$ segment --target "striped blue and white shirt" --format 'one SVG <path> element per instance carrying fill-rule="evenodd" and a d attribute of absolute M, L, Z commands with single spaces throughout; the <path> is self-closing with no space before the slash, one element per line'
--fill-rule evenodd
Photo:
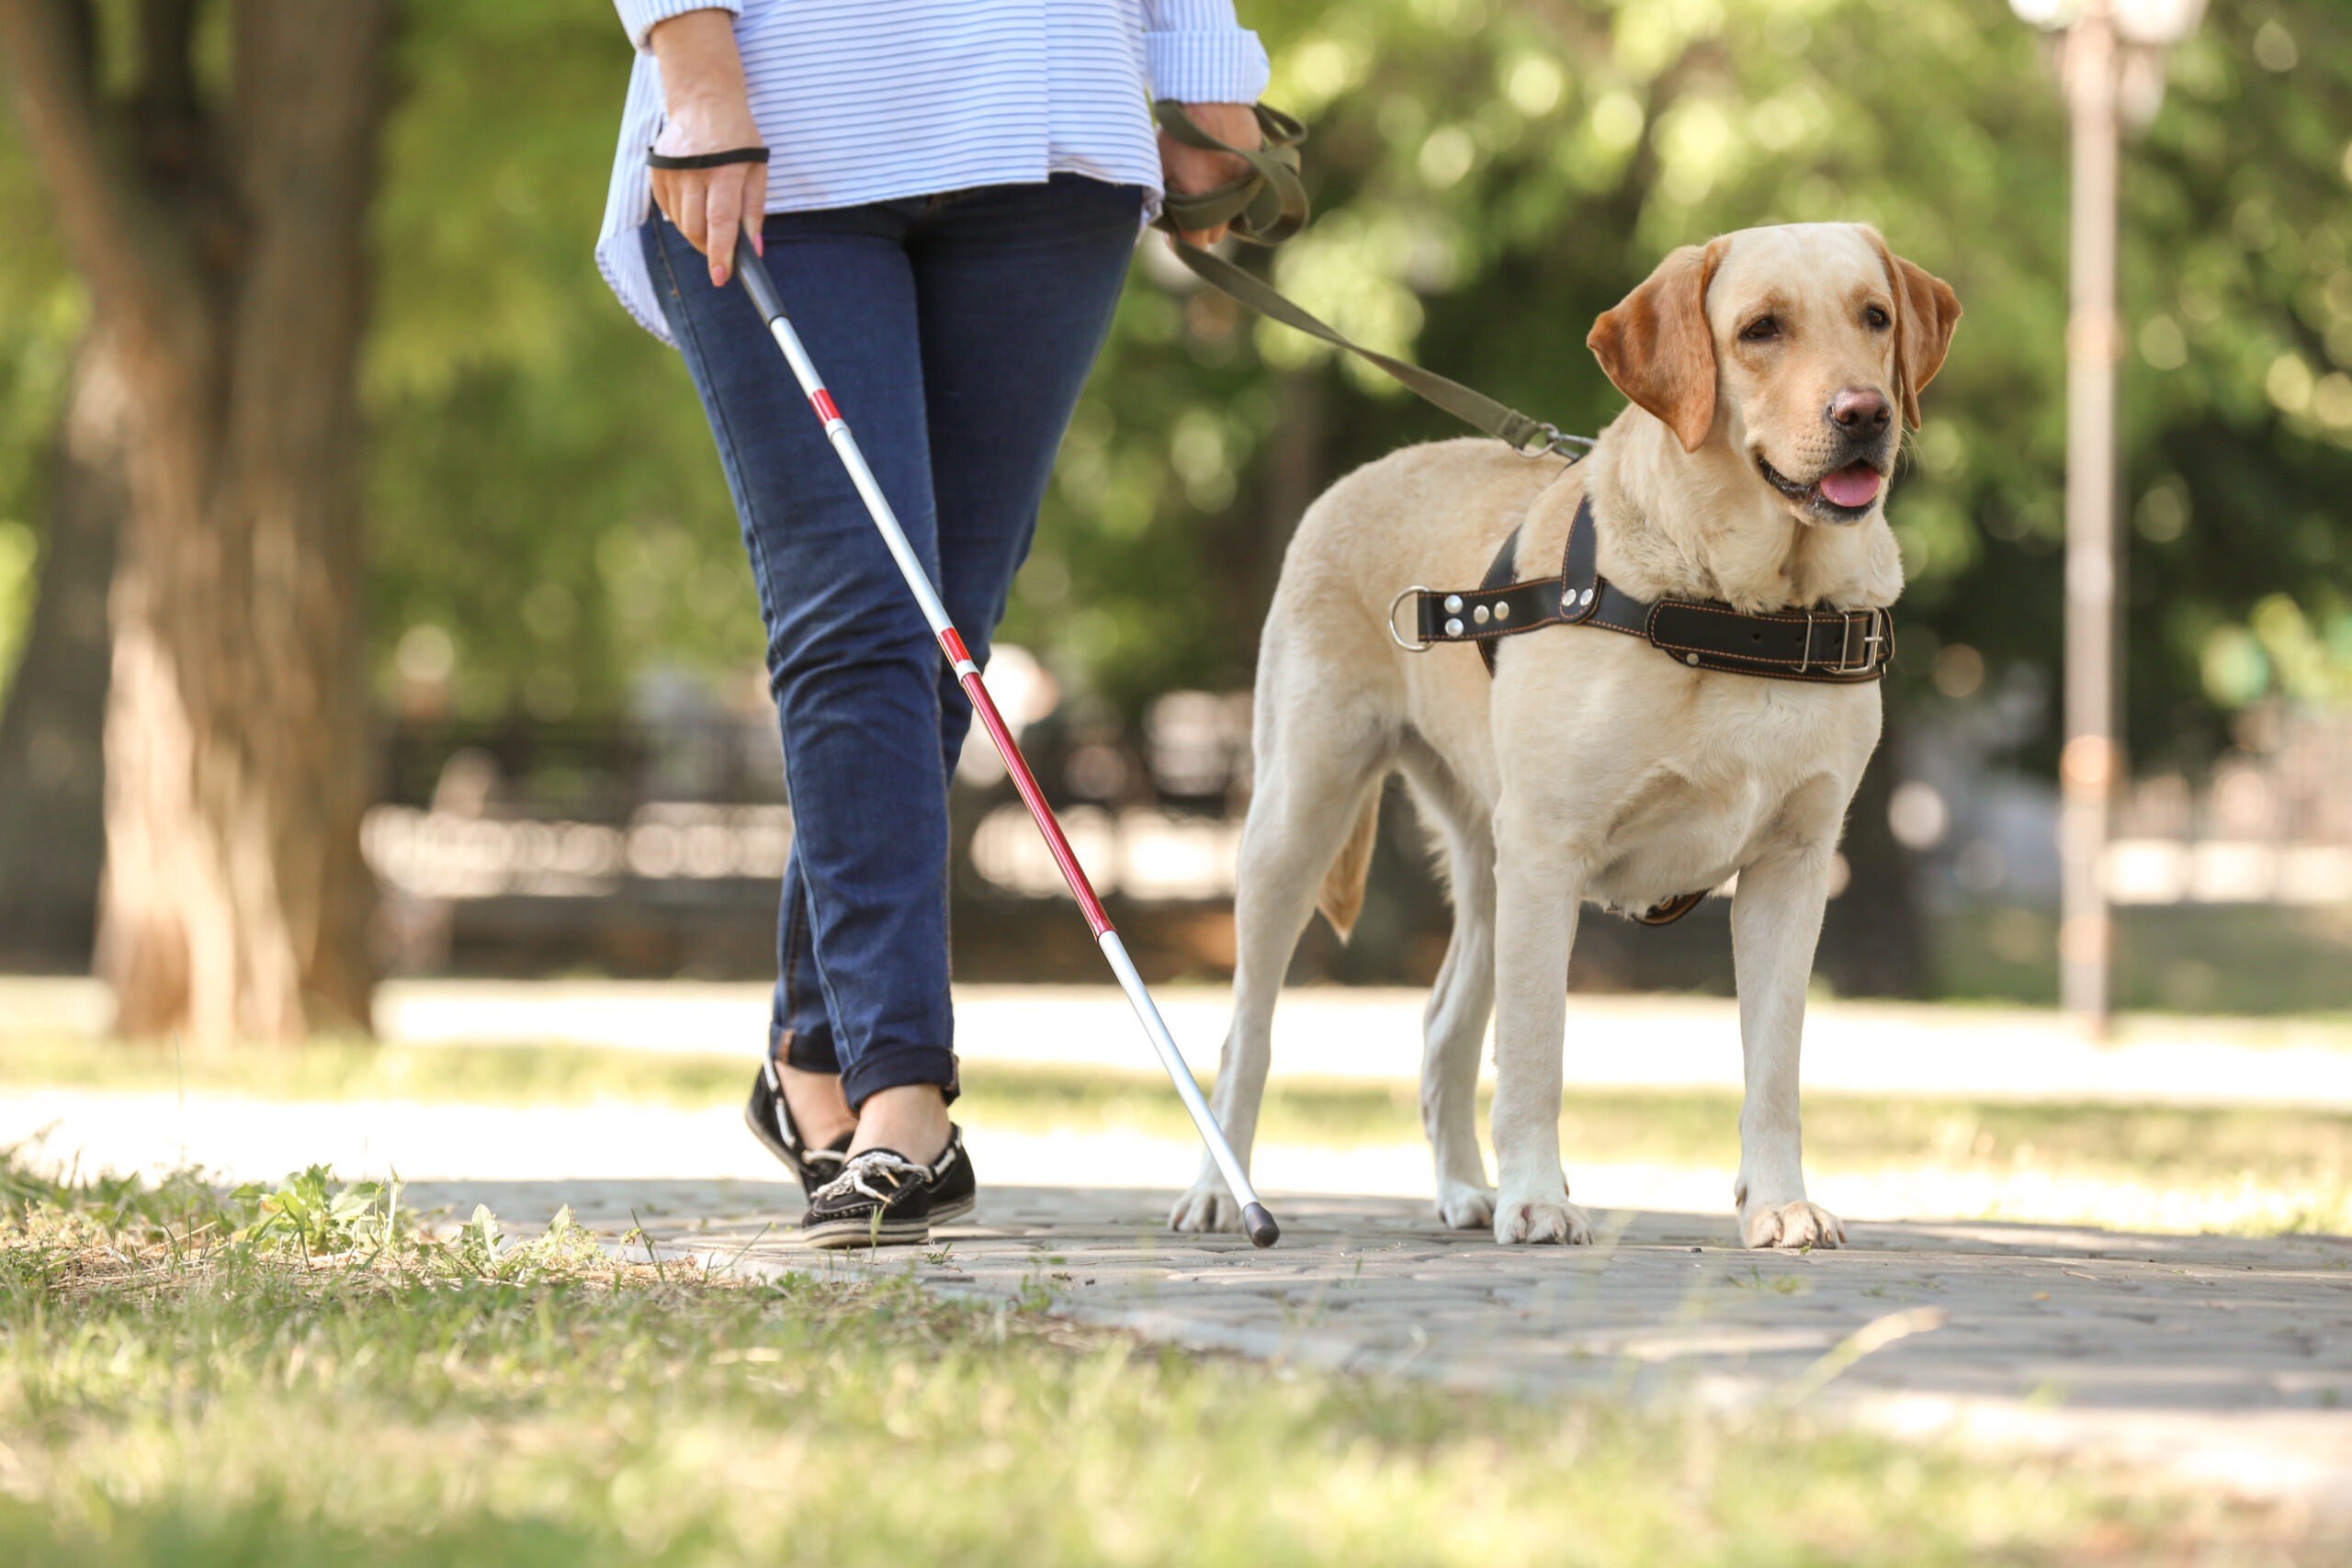
<path fill-rule="evenodd" d="M 638 57 L 629 84 L 597 254 L 599 268 L 633 317 L 664 342 L 671 341 L 634 232 L 652 210 L 645 154 L 665 124 L 665 96 L 646 37 L 656 23 L 691 9 L 734 12 L 752 116 L 771 153 L 765 209 L 772 212 L 827 209 L 1001 184 L 1039 183 L 1058 171 L 1146 187 L 1156 217 L 1161 175 L 1148 100 L 1254 103 L 1268 83 L 1268 59 L 1255 34 L 1238 27 L 1231 0 L 616 0 Z"/>

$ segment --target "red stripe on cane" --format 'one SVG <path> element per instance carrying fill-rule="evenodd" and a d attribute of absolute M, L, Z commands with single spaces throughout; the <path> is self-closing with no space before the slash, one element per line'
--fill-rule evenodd
<path fill-rule="evenodd" d="M 953 663 L 957 665 L 973 662 L 956 629 L 950 627 L 940 633 L 938 640 Z"/>
<path fill-rule="evenodd" d="M 819 387 L 810 396 L 812 405 L 822 420 L 829 423 L 840 422 L 842 417 L 826 389 Z"/>
<path fill-rule="evenodd" d="M 1114 928 L 1110 919 L 978 672 L 964 674 L 961 682 L 973 702 L 978 716 L 988 731 L 1098 942 Z M 955 637 L 952 628 L 942 638 Z"/>

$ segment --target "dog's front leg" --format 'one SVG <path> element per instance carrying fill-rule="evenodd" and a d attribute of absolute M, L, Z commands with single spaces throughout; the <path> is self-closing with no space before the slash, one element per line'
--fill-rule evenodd
<path fill-rule="evenodd" d="M 1497 1085 L 1491 1122 L 1500 1180 L 1493 1228 L 1497 1243 L 1588 1243 L 1592 1235 L 1589 1215 L 1569 1201 L 1558 1154 L 1567 965 L 1580 902 L 1581 871 L 1566 867 L 1555 847 L 1548 854 L 1498 823 L 1496 932 L 1497 998 Z"/>
<path fill-rule="evenodd" d="M 1799 1062 L 1806 993 L 1827 896 L 1834 852 L 1836 817 L 1810 840 L 1777 846 L 1741 871 L 1731 917 L 1744 1057 L 1745 1096 L 1740 1123 L 1742 1157 L 1735 1193 L 1743 1244 L 1749 1247 L 1836 1247 L 1845 1238 L 1841 1224 L 1829 1212 L 1808 1201 L 1802 1168 Z"/>

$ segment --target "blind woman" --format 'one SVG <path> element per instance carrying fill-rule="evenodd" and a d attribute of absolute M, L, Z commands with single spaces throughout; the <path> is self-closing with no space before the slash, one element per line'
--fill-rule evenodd
<path fill-rule="evenodd" d="M 972 716 L 882 541 L 731 271 L 736 233 L 747 234 L 972 654 L 981 666 L 1029 546 L 1056 451 L 1109 324 L 1137 236 L 1167 191 L 1203 192 L 1242 173 L 1238 158 L 1181 147 L 1153 130 L 1149 101 L 1173 97 L 1227 144 L 1254 146 L 1267 57 L 1222 0 L 616 0 L 637 51 L 597 255 L 601 270 L 635 319 L 681 353 L 707 414 L 736 508 L 763 616 L 796 836 L 780 895 L 777 978 L 765 1054 L 746 1108 L 746 1122 L 808 1191 L 804 1238 L 823 1247 L 918 1242 L 974 1206 L 975 1174 L 950 1109 L 958 1090 L 949 981 L 947 788 Z"/>

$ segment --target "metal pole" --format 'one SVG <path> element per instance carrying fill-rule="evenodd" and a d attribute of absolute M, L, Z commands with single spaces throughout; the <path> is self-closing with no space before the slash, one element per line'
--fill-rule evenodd
<path fill-rule="evenodd" d="M 2067 405 L 2064 696 L 2060 840 L 2063 881 L 2059 949 L 2062 1005 L 2098 1035 L 2104 1033 L 2110 1008 L 2111 920 L 2100 874 L 2120 753 L 2116 742 L 2115 373 L 2122 339 L 2116 311 L 2119 41 L 2108 0 L 2090 0 L 2065 39 L 2064 83 L 2073 125 Z"/>
<path fill-rule="evenodd" d="M 1233 1195 L 1242 1203 L 1244 1230 L 1255 1247 L 1271 1247 L 1279 1237 L 1277 1223 L 1261 1201 L 1212 1112 L 1001 714 L 857 445 L 810 361 L 750 239 L 739 236 L 733 265 L 835 448 L 935 637 L 993 742 L 1098 942 L 1102 951 Z"/>

